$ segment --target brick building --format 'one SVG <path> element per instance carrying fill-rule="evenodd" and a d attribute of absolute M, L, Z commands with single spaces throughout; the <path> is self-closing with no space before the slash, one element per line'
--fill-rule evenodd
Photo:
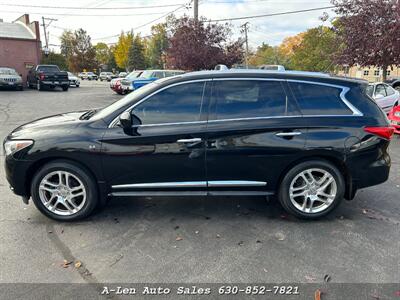
<path fill-rule="evenodd" d="M 34 66 L 40 63 L 41 55 L 41 47 L 39 25 L 38 21 L 30 22 L 29 15 L 25 14 L 16 20 L 10 23 L 7 23 L 0 19 L 0 67 L 10 67 L 16 69 L 17 72 L 22 75 L 23 80 L 25 81 L 29 69 Z"/>

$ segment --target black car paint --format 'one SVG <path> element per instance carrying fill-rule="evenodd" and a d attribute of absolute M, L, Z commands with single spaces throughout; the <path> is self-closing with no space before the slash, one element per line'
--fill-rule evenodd
<path fill-rule="evenodd" d="M 387 120 L 376 104 L 363 93 L 364 85 L 359 82 L 332 77 L 261 73 L 257 74 L 223 73 L 213 73 L 212 78 L 265 78 L 298 80 L 340 85 L 351 89 L 345 97 L 356 107 L 361 110 L 364 116 L 309 117 L 297 115 L 274 118 L 247 119 L 228 121 L 207 121 L 209 113 L 203 110 L 200 122 L 189 124 L 180 124 L 145 126 L 137 126 L 135 135 L 127 135 L 121 127 L 107 128 L 121 113 L 137 102 L 156 91 L 171 84 L 195 80 L 207 80 L 207 90 L 203 102 L 212 115 L 212 82 L 209 75 L 201 73 L 175 77 L 152 85 L 142 94 L 107 114 L 98 113 L 88 120 L 79 119 L 83 112 L 63 114 L 39 120 L 17 128 L 6 139 L 30 139 L 35 141 L 32 146 L 6 158 L 6 176 L 16 194 L 30 198 L 30 182 L 34 174 L 44 163 L 57 159 L 67 159 L 78 163 L 92 174 L 98 183 L 103 204 L 108 195 L 113 193 L 112 185 L 153 182 L 207 181 L 214 180 L 245 180 L 266 181 L 267 185 L 254 188 L 217 188 L 195 187 L 184 189 L 202 194 L 225 194 L 256 193 L 267 195 L 275 192 L 285 172 L 298 163 L 311 158 L 322 158 L 335 164 L 342 172 L 346 181 L 346 198 L 353 198 L 357 189 L 387 181 L 390 165 L 390 159 L 387 152 L 389 142 L 363 131 L 363 126 L 388 126 Z M 293 137 L 277 137 L 276 132 L 298 131 L 303 134 Z M 202 142 L 191 144 L 181 144 L 178 139 L 201 138 Z M 295 101 L 292 95 L 288 92 L 290 101 Z"/>

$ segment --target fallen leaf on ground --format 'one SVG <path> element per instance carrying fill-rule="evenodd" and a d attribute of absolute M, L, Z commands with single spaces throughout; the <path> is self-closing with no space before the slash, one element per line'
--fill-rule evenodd
<path fill-rule="evenodd" d="M 64 233 L 64 229 L 62 227 L 61 232 L 62 235 Z"/>
<path fill-rule="evenodd" d="M 242 246 L 244 243 L 245 242 L 241 241 L 237 244 L 240 246 Z"/>
<path fill-rule="evenodd" d="M 220 238 L 221 237 L 218 233 L 216 236 L 216 238 Z"/>
<path fill-rule="evenodd" d="M 264 268 L 263 271 L 267 273 L 268 271 L 268 270 Z"/>
<path fill-rule="evenodd" d="M 179 236 L 177 236 L 176 239 L 176 241 L 180 241 L 184 239 L 183 238 Z"/>
<path fill-rule="evenodd" d="M 53 231 L 48 231 L 49 234 L 53 233 L 51 232 Z"/>
<path fill-rule="evenodd" d="M 74 268 L 80 268 L 82 264 L 80 261 L 76 261 L 74 266 L 76 267 Z"/>
<path fill-rule="evenodd" d="M 175 230 L 179 229 L 180 227 L 179 226 L 175 226 L 174 229 Z"/>
<path fill-rule="evenodd" d="M 72 261 L 64 260 L 62 265 L 60 265 L 64 268 L 68 268 L 70 264 L 74 263 Z"/>
<path fill-rule="evenodd" d="M 310 282 L 312 282 L 316 280 L 316 278 L 312 276 L 305 275 L 305 279 Z"/>
<path fill-rule="evenodd" d="M 277 238 L 280 242 L 281 241 L 285 240 L 285 235 L 283 233 L 279 232 L 275 234 L 276 240 Z"/>
<path fill-rule="evenodd" d="M 327 274 L 324 276 L 324 281 L 327 282 L 329 282 L 331 280 L 331 276 Z"/>
<path fill-rule="evenodd" d="M 199 234 L 199 231 L 195 231 L 195 234 Z"/>
<path fill-rule="evenodd" d="M 260 240 L 256 240 L 256 243 L 262 243 L 262 241 Z"/>
<path fill-rule="evenodd" d="M 314 300 L 321 300 L 321 294 L 322 294 L 320 290 L 321 289 L 317 289 L 315 292 L 314 296 Z"/>

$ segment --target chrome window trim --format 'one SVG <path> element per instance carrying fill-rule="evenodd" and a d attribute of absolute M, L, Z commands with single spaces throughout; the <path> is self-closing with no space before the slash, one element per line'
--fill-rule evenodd
<path fill-rule="evenodd" d="M 162 88 L 152 93 L 128 108 L 123 112 L 131 110 L 154 95 L 166 89 L 176 86 L 188 83 L 199 82 L 219 81 L 236 80 L 254 80 L 271 81 L 292 82 L 325 86 L 337 88 L 342 90 L 340 97 L 344 104 L 354 113 L 351 115 L 293 115 L 276 116 L 256 117 L 238 118 L 226 119 L 212 120 L 208 120 L 209 123 L 214 122 L 240 121 L 243 120 L 256 120 L 269 119 L 282 118 L 305 117 L 356 117 L 363 116 L 363 113 L 361 112 L 353 105 L 347 100 L 345 96 L 350 89 L 350 88 L 344 86 L 320 82 L 302 80 L 288 79 L 266 78 L 251 77 L 249 78 L 242 77 L 240 78 L 215 78 L 203 79 L 191 80 L 172 84 Z M 139 125 L 138 127 L 149 127 L 160 126 L 173 125 L 196 124 L 204 124 L 208 121 L 191 121 L 189 122 L 174 122 L 170 123 L 150 124 Z M 109 124 L 108 128 L 114 128 L 118 121 L 119 115 Z"/>
<path fill-rule="evenodd" d="M 241 187 L 262 186 L 266 186 L 268 182 L 258 181 L 234 180 L 217 180 L 215 181 L 200 181 L 166 182 L 140 183 L 132 184 L 113 185 L 111 189 L 137 189 L 160 188 L 190 188 L 223 187 Z"/>
<path fill-rule="evenodd" d="M 189 83 L 201 82 L 205 82 L 212 81 L 212 79 L 199 79 L 195 80 L 192 80 L 180 82 L 169 85 L 157 90 L 150 94 L 145 97 L 136 103 L 127 108 L 124 112 L 129 111 L 133 109 L 137 106 L 145 101 L 149 98 L 167 89 L 172 87 Z M 116 127 L 115 126 L 118 121 L 120 115 L 117 116 L 117 117 L 113 119 L 113 121 L 109 124 L 108 128 Z M 155 126 L 160 124 L 146 124 L 144 125 L 139 125 L 142 126 L 146 126 L 150 125 Z M 182 124 L 197 122 L 201 122 L 199 121 L 194 121 L 192 122 L 182 122 L 178 124 L 184 123 Z M 177 124 L 175 123 L 161 123 L 163 124 L 167 124 L 171 125 L 172 124 Z"/>

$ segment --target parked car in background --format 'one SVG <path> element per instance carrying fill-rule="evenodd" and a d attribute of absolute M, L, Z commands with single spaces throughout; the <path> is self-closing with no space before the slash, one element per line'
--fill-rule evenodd
<path fill-rule="evenodd" d="M 74 86 L 78 88 L 80 85 L 80 81 L 78 77 L 72 73 L 70 72 L 66 72 L 68 73 L 68 77 L 70 84 L 70 85 Z"/>
<path fill-rule="evenodd" d="M 366 81 L 304 72 L 275 72 L 259 70 L 236 70 L 227 72 L 215 71 L 196 72 L 153 82 L 102 109 L 67 113 L 40 119 L 17 128 L 4 139 L 5 174 L 12 190 L 27 203 L 31 197 L 35 205 L 45 216 L 62 221 L 78 220 L 89 216 L 98 205 L 104 205 L 108 197 L 161 196 L 275 196 L 286 211 L 300 218 L 317 219 L 333 211 L 344 198 L 350 200 L 354 198 L 357 190 L 385 182 L 389 176 L 391 161 L 388 150 L 393 131 L 385 115 L 375 102 L 365 94 Z"/>
<path fill-rule="evenodd" d="M 386 83 L 393 87 L 395 89 L 399 91 L 400 91 L 400 77 L 390 77 L 384 82 Z"/>
<path fill-rule="evenodd" d="M 19 90 L 23 90 L 23 81 L 21 77 L 15 70 L 16 69 L 5 67 L 0 67 L 0 88 L 14 89 Z"/>
<path fill-rule="evenodd" d="M 396 106 L 392 108 L 388 115 L 388 119 L 390 120 L 391 124 L 391 125 L 394 129 L 394 133 L 399 134 L 400 134 L 400 106 Z"/>
<path fill-rule="evenodd" d="M 123 78 L 115 78 L 111 80 L 110 84 L 110 88 L 115 92 L 121 95 L 124 94 L 125 94 L 125 92 L 122 88 L 121 81 Z"/>
<path fill-rule="evenodd" d="M 110 81 L 115 78 L 117 78 L 117 75 L 116 75 L 111 72 L 101 72 L 99 76 L 100 81 Z"/>
<path fill-rule="evenodd" d="M 278 71 L 285 71 L 285 67 L 281 65 L 262 65 L 258 68 L 263 70 Z"/>
<path fill-rule="evenodd" d="M 68 73 L 65 71 L 61 71 L 57 65 L 38 65 L 30 69 L 27 76 L 27 84 L 28 88 L 36 88 L 37 90 L 41 90 L 45 87 L 52 89 L 56 87 L 61 87 L 63 91 L 67 91 L 69 87 L 70 83 L 68 77 Z"/>
<path fill-rule="evenodd" d="M 121 72 L 118 74 L 118 78 L 124 78 L 129 74 L 126 72 Z"/>
<path fill-rule="evenodd" d="M 124 94 L 131 92 L 133 90 L 132 87 L 132 81 L 137 78 L 142 74 L 143 70 L 137 70 L 133 71 L 123 78 L 120 82 L 121 82 L 121 88 Z"/>
<path fill-rule="evenodd" d="M 82 72 L 78 74 L 79 78 L 82 80 L 98 80 L 98 76 L 94 73 L 92 72 Z"/>
<path fill-rule="evenodd" d="M 370 83 L 366 90 L 367 95 L 374 99 L 381 108 L 385 113 L 389 113 L 392 108 L 400 103 L 400 92 L 396 90 L 387 84 L 385 83 Z"/>
<path fill-rule="evenodd" d="M 170 77 L 183 74 L 185 73 L 184 71 L 176 70 L 146 70 L 141 73 L 139 77 L 135 78 L 131 83 L 130 90 L 135 90 L 141 87 L 159 79 Z"/>

